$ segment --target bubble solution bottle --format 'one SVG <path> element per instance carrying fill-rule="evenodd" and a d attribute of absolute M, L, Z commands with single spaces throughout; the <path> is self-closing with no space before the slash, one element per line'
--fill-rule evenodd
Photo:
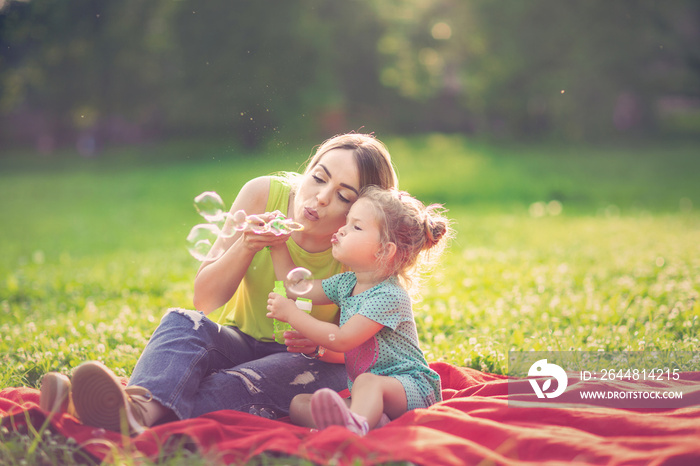
<path fill-rule="evenodd" d="M 274 335 L 276 342 L 284 344 L 285 340 L 284 335 L 284 331 L 292 330 L 292 326 L 288 323 L 273 319 Z M 312 301 L 309 299 L 301 298 L 297 298 L 296 303 L 297 307 L 305 312 L 310 313 L 312 309 Z M 273 292 L 278 294 L 286 298 L 287 296 L 283 281 L 275 281 L 275 285 Z"/>

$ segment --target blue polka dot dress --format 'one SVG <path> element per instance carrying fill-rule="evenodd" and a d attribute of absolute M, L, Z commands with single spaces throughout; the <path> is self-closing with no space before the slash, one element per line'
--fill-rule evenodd
<path fill-rule="evenodd" d="M 396 378 L 401 382 L 405 390 L 408 402 L 408 409 L 425 408 L 441 400 L 441 389 L 439 375 L 429 367 L 420 348 L 410 297 L 394 276 L 372 288 L 352 297 L 352 292 L 357 282 L 355 274 L 351 271 L 326 278 L 322 283 L 323 289 L 328 298 L 341 308 L 340 325 L 344 325 L 353 315 L 359 314 L 385 326 L 368 341 L 345 353 L 349 389 L 358 375 L 365 372 Z"/>

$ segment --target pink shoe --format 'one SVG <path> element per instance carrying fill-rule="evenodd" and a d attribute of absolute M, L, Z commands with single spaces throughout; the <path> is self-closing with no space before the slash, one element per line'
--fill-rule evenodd
<path fill-rule="evenodd" d="M 391 420 L 386 413 L 382 413 L 382 414 L 377 424 L 373 429 L 377 429 L 384 426 L 388 424 Z"/>
<path fill-rule="evenodd" d="M 311 398 L 311 411 L 313 419 L 319 430 L 324 429 L 332 425 L 337 425 L 345 427 L 352 432 L 362 436 L 366 435 L 369 430 L 368 422 L 364 417 L 354 413 L 348 408 L 344 400 L 334 391 L 327 388 L 316 391 Z"/>

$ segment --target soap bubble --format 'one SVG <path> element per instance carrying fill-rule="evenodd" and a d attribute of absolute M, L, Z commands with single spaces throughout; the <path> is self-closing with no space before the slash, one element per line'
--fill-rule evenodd
<path fill-rule="evenodd" d="M 231 220 L 233 228 L 237 231 L 242 231 L 246 229 L 248 224 L 247 216 L 244 210 L 239 210 L 231 215 Z"/>
<path fill-rule="evenodd" d="M 224 238 L 230 238 L 234 236 L 239 231 L 230 223 L 232 222 L 225 222 L 221 227 L 219 231 L 219 237 Z"/>
<path fill-rule="evenodd" d="M 269 231 L 278 236 L 286 234 L 296 231 L 303 230 L 303 225 L 288 218 L 280 211 L 274 211 L 273 214 L 275 215 L 273 219 L 268 222 Z"/>
<path fill-rule="evenodd" d="M 210 224 L 200 224 L 193 227 L 187 237 L 188 246 L 188 250 L 193 257 L 200 261 L 216 260 L 222 255 L 224 251 L 217 247 L 215 251 L 212 247 L 218 238 L 220 230 L 216 225 Z"/>
<path fill-rule="evenodd" d="M 298 267 L 291 270 L 288 274 L 285 281 L 285 287 L 289 290 L 298 295 L 303 295 L 309 292 L 313 287 L 313 275 L 309 270 L 302 267 Z"/>
<path fill-rule="evenodd" d="M 279 223 L 281 224 L 273 223 L 272 226 L 272 231 L 278 236 L 296 231 L 300 231 L 304 229 L 303 225 L 290 219 L 285 219 Z"/>
<path fill-rule="evenodd" d="M 227 213 L 222 199 L 216 192 L 208 191 L 200 194 L 194 200 L 195 207 L 200 214 L 209 222 L 216 223 L 222 222 L 225 220 Z"/>
<path fill-rule="evenodd" d="M 299 223 L 294 221 L 290 219 L 286 222 L 286 227 L 291 231 L 302 231 L 305 227 Z"/>
<path fill-rule="evenodd" d="M 216 192 L 206 191 L 195 197 L 194 202 L 197 212 L 206 219 L 208 224 L 195 225 L 187 237 L 189 253 L 199 261 L 209 261 L 218 259 L 224 252 L 223 248 L 217 246 L 216 251 L 211 250 L 218 238 L 232 238 L 236 233 L 248 231 L 257 234 L 263 234 L 272 233 L 279 236 L 302 230 L 302 225 L 288 218 L 281 212 L 277 210 L 272 213 L 272 220 L 266 221 L 269 215 L 261 216 L 252 214 L 248 216 L 244 210 L 239 210 L 231 214 L 225 208 L 223 200 Z M 313 285 L 308 285 L 309 289 Z"/>
<path fill-rule="evenodd" d="M 219 236 L 223 238 L 230 238 L 240 231 L 245 231 L 248 227 L 247 216 L 243 210 L 239 210 L 232 214 L 226 214 L 224 218 L 228 220 L 223 223 L 220 230 Z M 216 221 L 215 224 L 219 225 Z"/>

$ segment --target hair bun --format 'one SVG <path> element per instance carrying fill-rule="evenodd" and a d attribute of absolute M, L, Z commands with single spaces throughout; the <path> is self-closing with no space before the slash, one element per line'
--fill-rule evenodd
<path fill-rule="evenodd" d="M 432 204 L 426 208 L 425 215 L 425 221 L 426 241 L 425 248 L 430 248 L 437 244 L 444 237 L 448 230 L 448 222 L 442 213 L 443 207 L 438 204 Z"/>
<path fill-rule="evenodd" d="M 442 238 L 446 231 L 446 226 L 442 223 L 437 223 L 437 224 L 430 219 L 428 219 L 427 224 L 428 238 L 430 242 L 434 244 L 438 242 Z"/>

